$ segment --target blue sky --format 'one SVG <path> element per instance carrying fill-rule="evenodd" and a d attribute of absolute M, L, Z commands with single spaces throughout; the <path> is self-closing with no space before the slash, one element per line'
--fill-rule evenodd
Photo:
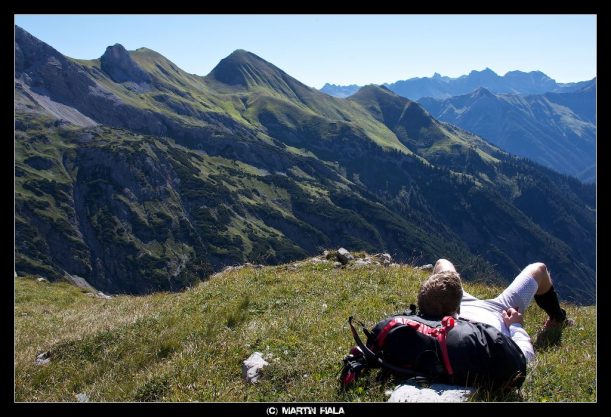
<path fill-rule="evenodd" d="M 416 77 L 431 76 L 435 72 L 453 77 L 489 67 L 502 76 L 509 70 L 540 70 L 560 82 L 582 81 L 596 77 L 596 15 L 15 15 L 15 23 L 64 54 L 74 58 L 91 59 L 100 57 L 107 46 L 120 43 L 130 50 L 146 47 L 159 52 L 187 72 L 205 76 L 222 59 L 236 49 L 246 49 L 274 64 L 309 86 L 321 88 L 325 82 L 340 84 L 378 84 Z"/>

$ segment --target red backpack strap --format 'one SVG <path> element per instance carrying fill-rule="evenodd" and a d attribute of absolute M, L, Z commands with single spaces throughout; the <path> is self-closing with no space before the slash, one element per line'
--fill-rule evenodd
<path fill-rule="evenodd" d="M 453 376 L 453 369 L 449 358 L 447 346 L 446 341 L 447 333 L 454 327 L 455 323 L 455 319 L 451 316 L 445 316 L 442 320 L 442 327 L 434 330 L 438 330 L 436 336 L 441 348 L 442 359 L 448 375 Z"/>
<path fill-rule="evenodd" d="M 391 329 L 398 323 L 396 319 L 391 319 L 383 328 L 379 333 L 376 340 L 377 342 L 378 348 L 382 348 L 382 347 L 387 336 Z"/>
<path fill-rule="evenodd" d="M 453 376 L 453 369 L 449 357 L 446 341 L 447 332 L 448 332 L 455 326 L 455 319 L 451 316 L 445 316 L 441 322 L 442 327 L 432 327 L 426 324 L 416 322 L 409 320 L 413 323 L 416 323 L 420 326 L 416 329 L 421 333 L 426 334 L 436 338 L 438 340 L 441 350 L 442 360 L 447 373 L 449 376 Z"/>
<path fill-rule="evenodd" d="M 398 316 L 391 319 L 383 328 L 379 333 L 377 337 L 377 342 L 378 348 L 382 348 L 385 340 L 388 334 L 396 325 L 401 324 L 407 325 L 420 331 L 421 324 L 406 317 Z"/>

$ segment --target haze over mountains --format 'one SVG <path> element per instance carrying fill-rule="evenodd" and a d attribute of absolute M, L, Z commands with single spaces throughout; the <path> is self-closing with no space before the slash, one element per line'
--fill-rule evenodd
<path fill-rule="evenodd" d="M 457 125 L 486 139 L 495 145 L 513 154 L 528 158 L 559 172 L 576 177 L 585 182 L 596 182 L 596 85 L 593 80 L 581 90 L 570 93 L 548 93 L 540 95 L 521 96 L 512 94 L 494 94 L 482 87 L 468 94 L 443 100 L 422 97 L 418 102 L 430 112 L 433 117 Z"/>
<path fill-rule="evenodd" d="M 241 50 L 233 52 L 204 77 L 186 73 L 162 56 L 146 48 L 128 52 L 119 44 L 109 47 L 99 60 L 70 59 L 16 26 L 15 63 L 15 130 L 16 273 L 39 274 L 51 279 L 81 277 L 102 291 L 137 293 L 182 288 L 227 265 L 246 262 L 279 263 L 312 255 L 324 248 L 344 246 L 349 249 L 391 253 L 397 260 L 429 263 L 442 256 L 454 260 L 465 278 L 510 279 L 526 264 L 541 259 L 552 269 L 560 292 L 580 302 L 593 303 L 595 282 L 595 187 L 561 175 L 525 160 L 516 158 L 472 134 L 435 119 L 417 103 L 397 95 L 385 87 L 366 86 L 347 101 L 314 90 L 254 54 Z"/>
<path fill-rule="evenodd" d="M 501 77 L 488 69 L 483 71 L 473 71 L 468 75 L 452 79 L 435 74 L 432 78 L 416 78 L 385 85 L 392 91 L 399 95 L 416 100 L 436 118 L 456 125 L 478 135 L 504 150 L 521 157 L 526 157 L 558 172 L 576 177 L 582 181 L 591 183 L 596 181 L 596 79 L 576 83 L 560 84 L 538 71 L 527 73 L 514 70 Z M 326 85 L 321 91 L 340 97 L 347 97 L 355 93 L 359 87 L 354 85 L 345 87 Z"/>
<path fill-rule="evenodd" d="M 518 94 L 523 95 L 541 94 L 550 92 L 563 93 L 578 91 L 590 84 L 592 80 L 572 83 L 558 83 L 540 71 L 525 72 L 521 71 L 510 71 L 501 77 L 491 69 L 487 68 L 481 71 L 473 70 L 468 75 L 452 78 L 435 73 L 432 77 L 418 77 L 382 84 L 397 94 L 412 100 L 418 100 L 424 97 L 443 99 L 459 95 L 470 93 L 478 88 L 484 88 L 494 93 Z M 355 85 L 343 86 L 326 83 L 320 91 L 333 96 L 345 98 L 355 93 L 361 86 Z"/>

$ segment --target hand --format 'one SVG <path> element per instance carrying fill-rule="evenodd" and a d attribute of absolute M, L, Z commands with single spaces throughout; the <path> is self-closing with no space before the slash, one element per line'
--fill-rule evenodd
<path fill-rule="evenodd" d="M 507 309 L 509 310 L 503 310 L 502 315 L 503 321 L 507 327 L 510 327 L 511 325 L 516 323 L 523 324 L 523 317 L 521 313 L 516 309 L 512 308 Z"/>

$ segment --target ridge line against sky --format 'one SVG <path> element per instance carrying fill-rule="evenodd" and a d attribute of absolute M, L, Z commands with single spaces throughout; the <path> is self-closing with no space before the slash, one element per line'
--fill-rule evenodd
<path fill-rule="evenodd" d="M 538 70 L 561 83 L 589 80 L 596 76 L 597 15 L 15 15 L 15 23 L 66 56 L 79 59 L 95 59 L 100 57 L 108 46 L 119 43 L 129 50 L 145 47 L 160 53 L 187 72 L 206 76 L 219 61 L 237 49 L 244 49 L 260 56 L 311 87 L 320 88 L 326 83 L 341 85 L 383 84 L 416 77 L 431 77 L 435 72 L 454 78 L 488 67 L 499 75 L 515 70 L 528 72 Z"/>

